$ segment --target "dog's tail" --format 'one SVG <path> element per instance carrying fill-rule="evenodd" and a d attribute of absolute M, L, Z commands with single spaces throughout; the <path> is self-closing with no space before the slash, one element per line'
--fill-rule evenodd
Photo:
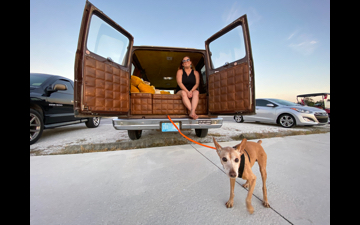
<path fill-rule="evenodd" d="M 262 144 L 262 141 L 260 140 L 256 143 L 261 144 Z"/>

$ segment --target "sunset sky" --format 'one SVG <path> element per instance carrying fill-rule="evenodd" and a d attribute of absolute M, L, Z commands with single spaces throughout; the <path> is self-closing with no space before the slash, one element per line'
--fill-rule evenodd
<path fill-rule="evenodd" d="M 189 0 L 176 1 L 138 0 L 127 1 L 105 0 L 91 0 L 90 2 L 128 31 L 134 38 L 134 45 L 145 45 L 183 47 L 205 49 L 205 40 L 242 15 L 247 13 L 255 70 L 255 80 L 256 98 L 266 97 L 283 99 L 296 102 L 296 95 L 318 92 L 330 92 L 330 0 L 281 0 L 267 1 L 205 0 L 201 1 Z M 74 79 L 74 62 L 83 10 L 85 5 L 85 0 L 30 0 L 30 72 L 45 73 L 59 75 Z"/>

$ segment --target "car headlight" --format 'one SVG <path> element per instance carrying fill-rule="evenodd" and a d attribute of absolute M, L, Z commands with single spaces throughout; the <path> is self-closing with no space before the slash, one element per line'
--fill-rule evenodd
<path fill-rule="evenodd" d="M 291 108 L 291 109 L 301 113 L 312 113 L 312 111 L 300 109 L 298 108 Z"/>

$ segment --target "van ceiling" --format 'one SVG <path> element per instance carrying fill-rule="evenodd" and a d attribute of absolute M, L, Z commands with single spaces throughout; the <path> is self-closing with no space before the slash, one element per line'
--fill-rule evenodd
<path fill-rule="evenodd" d="M 200 61 L 203 56 L 201 53 L 187 52 L 160 51 L 149 50 L 136 50 L 134 53 L 136 56 L 149 81 L 153 85 L 158 89 L 175 89 L 177 85 L 176 79 L 176 75 L 179 65 L 184 56 L 189 56 L 192 62 L 193 66 L 197 67 L 196 66 Z M 172 80 L 164 80 L 164 77 L 172 77 Z"/>

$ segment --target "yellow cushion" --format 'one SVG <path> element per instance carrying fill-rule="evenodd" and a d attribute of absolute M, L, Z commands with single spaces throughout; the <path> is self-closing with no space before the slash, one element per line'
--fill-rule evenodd
<path fill-rule="evenodd" d="M 148 93 L 155 94 L 155 88 L 152 87 L 154 86 L 150 86 L 143 83 L 140 83 L 138 86 L 138 87 L 140 91 L 140 92 L 144 93 Z"/>
<path fill-rule="evenodd" d="M 131 93 L 139 93 L 140 92 L 138 88 L 131 84 Z"/>
<path fill-rule="evenodd" d="M 170 92 L 166 91 L 160 91 L 160 94 L 170 94 Z"/>
<path fill-rule="evenodd" d="M 136 87 L 138 87 L 139 84 L 144 82 L 142 80 L 142 79 L 136 76 L 132 75 L 131 78 L 131 84 L 135 86 Z"/>

